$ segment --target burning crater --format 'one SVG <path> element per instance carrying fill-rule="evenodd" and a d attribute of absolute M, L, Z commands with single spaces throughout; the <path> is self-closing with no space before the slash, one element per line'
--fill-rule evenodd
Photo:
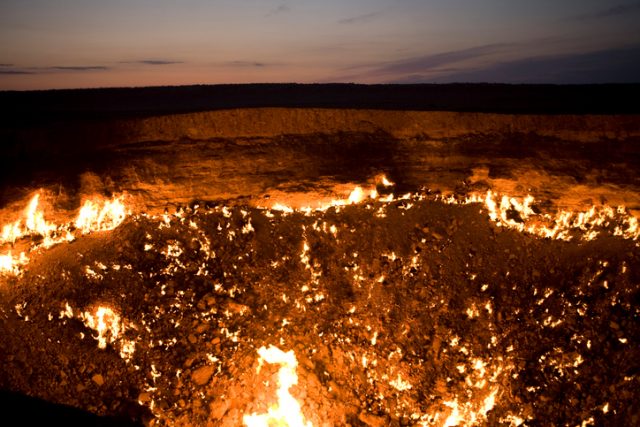
<path fill-rule="evenodd" d="M 143 170 L 135 156 L 131 168 L 97 172 L 131 183 L 93 194 L 63 198 L 46 180 L 40 189 L 6 204 L 0 246 L 0 352 L 3 358 L 0 385 L 4 390 L 74 407 L 105 417 L 102 422 L 156 425 L 265 426 L 415 426 L 634 425 L 640 422 L 639 392 L 640 388 L 640 259 L 633 176 L 628 185 L 617 177 L 601 188 L 611 196 L 603 203 L 564 192 L 571 180 L 546 164 L 536 176 L 492 176 L 495 163 L 469 164 L 464 170 L 466 191 L 456 187 L 456 173 L 444 170 L 429 179 L 443 186 L 417 185 L 420 168 L 429 162 L 422 156 L 417 164 L 407 160 L 404 174 L 369 169 L 360 179 L 345 180 L 344 164 L 338 161 L 335 175 L 327 174 L 327 158 L 285 184 L 250 174 L 245 178 L 252 197 L 196 197 L 198 182 L 168 199 L 166 212 L 158 201 L 170 190 L 140 173 L 134 186 L 131 176 Z M 554 182 L 559 186 L 528 194 L 520 184 Z M 570 186 L 587 193 L 589 180 Z M 140 191 L 156 183 L 158 194 Z M 614 202 L 631 200 L 631 209 Z M 146 162 L 153 175 L 160 169 Z M 22 413 L 25 420 L 38 415 Z M 233 183 L 223 193 L 230 196 Z"/>

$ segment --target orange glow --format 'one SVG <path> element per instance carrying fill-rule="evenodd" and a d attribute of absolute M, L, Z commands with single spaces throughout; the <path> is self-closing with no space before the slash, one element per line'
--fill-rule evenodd
<path fill-rule="evenodd" d="M 281 365 L 278 374 L 278 388 L 277 392 L 278 404 L 269 407 L 267 414 L 256 414 L 244 415 L 243 420 L 244 424 L 249 427 L 312 427 L 311 422 L 306 422 L 301 411 L 301 405 L 289 392 L 290 387 L 297 384 L 298 378 L 296 373 L 297 361 L 294 351 L 284 352 L 273 345 L 268 348 L 262 347 L 258 350 L 259 358 L 258 373 L 264 361 L 270 364 L 277 364 Z"/>
<path fill-rule="evenodd" d="M 94 330 L 97 334 L 94 338 L 98 341 L 98 347 L 105 350 L 108 344 L 119 344 L 120 356 L 126 360 L 130 360 L 135 350 L 135 342 L 126 340 L 122 336 L 127 328 L 126 324 L 121 318 L 112 308 L 103 306 L 98 306 L 94 312 L 86 311 L 80 314 L 80 318 L 87 327 Z"/>
<path fill-rule="evenodd" d="M 75 226 L 80 229 L 84 234 L 94 231 L 102 231 L 111 230 L 117 227 L 126 218 L 127 214 L 125 207 L 120 197 L 109 200 L 105 200 L 101 207 L 100 203 L 92 200 L 85 201 L 75 221 Z"/>
<path fill-rule="evenodd" d="M 15 275 L 19 274 L 21 266 L 27 264 L 29 260 L 23 252 L 18 256 L 14 256 L 11 252 L 7 252 L 9 253 L 0 256 L 0 273 L 7 273 Z"/>
<path fill-rule="evenodd" d="M 39 243 L 31 243 L 27 253 L 41 247 L 48 248 L 59 243 L 73 241 L 76 237 L 73 233 L 72 224 L 83 234 L 99 231 L 112 230 L 122 223 L 127 216 L 128 212 L 123 202 L 123 196 L 115 197 L 109 200 L 104 200 L 97 198 L 85 201 L 75 220 L 70 223 L 59 224 L 48 222 L 45 218 L 44 212 L 39 205 L 42 192 L 37 192 L 29 201 L 23 213 L 22 217 L 11 223 L 4 225 L 0 237 L 0 245 L 14 245 L 18 240 L 31 236 L 37 236 L 42 238 Z M 29 263 L 29 257 L 23 251 L 18 257 L 9 252 L 0 256 L 0 273 L 20 274 L 22 268 Z"/>

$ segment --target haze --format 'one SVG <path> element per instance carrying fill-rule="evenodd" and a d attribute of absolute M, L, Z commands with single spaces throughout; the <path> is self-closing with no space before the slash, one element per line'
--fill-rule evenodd
<path fill-rule="evenodd" d="M 187 0 L 3 0 L 0 4 L 0 90 L 271 82 L 443 83 L 450 82 L 553 83 L 627 83 L 640 81 L 640 2 L 613 2 L 605 0 L 481 0 L 296 0 Z"/>

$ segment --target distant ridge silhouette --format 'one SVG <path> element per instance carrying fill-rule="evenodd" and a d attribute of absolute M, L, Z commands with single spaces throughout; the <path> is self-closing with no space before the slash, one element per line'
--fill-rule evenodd
<path fill-rule="evenodd" d="M 640 84 L 568 85 L 450 84 L 373 85 L 349 84 L 239 84 L 228 85 L 87 89 L 39 91 L 10 91 L 0 92 L 1 125 L 28 125 L 45 121 L 140 117 L 225 109 L 268 107 L 297 108 L 331 108 L 509 113 L 517 114 L 640 114 Z"/>

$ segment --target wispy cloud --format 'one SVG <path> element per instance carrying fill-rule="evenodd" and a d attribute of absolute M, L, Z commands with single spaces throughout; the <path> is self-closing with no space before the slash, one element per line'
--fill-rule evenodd
<path fill-rule="evenodd" d="M 63 72 L 83 72 L 106 71 L 110 70 L 110 67 L 102 66 L 57 66 L 35 67 L 15 67 L 11 64 L 2 64 L 0 67 L 0 74 L 5 75 L 21 75 L 44 74 Z"/>
<path fill-rule="evenodd" d="M 53 66 L 49 67 L 45 67 L 44 70 L 61 71 L 102 71 L 109 70 L 109 67 L 103 66 Z"/>
<path fill-rule="evenodd" d="M 234 67 L 258 68 L 270 67 L 271 66 L 280 65 L 278 64 L 268 63 L 256 61 L 243 61 L 239 60 L 237 61 L 233 61 L 227 62 L 223 65 Z"/>
<path fill-rule="evenodd" d="M 350 17 L 338 20 L 337 22 L 340 24 L 356 24 L 369 22 L 373 20 L 382 14 L 381 10 L 380 11 L 372 12 L 365 14 Z"/>
<path fill-rule="evenodd" d="M 478 46 L 460 50 L 449 51 L 406 59 L 385 64 L 372 71 L 378 74 L 407 74 L 420 73 L 437 70 L 444 66 L 465 61 L 476 58 L 501 53 L 506 53 L 515 49 L 517 44 L 504 43 L 499 44 L 491 44 Z"/>
<path fill-rule="evenodd" d="M 128 63 L 133 63 L 147 65 L 164 65 L 181 64 L 184 62 L 180 61 L 170 60 L 154 59 L 146 59 L 148 60 L 144 60 L 132 61 Z"/>
<path fill-rule="evenodd" d="M 267 17 L 284 13 L 291 11 L 291 7 L 286 3 L 281 3 L 276 7 L 268 12 L 266 15 Z"/>
<path fill-rule="evenodd" d="M 34 72 L 26 70 L 20 69 L 5 69 L 3 68 L 7 66 L 11 66 L 9 65 L 5 65 L 3 64 L 1 69 L 0 67 L 0 75 L 23 75 L 34 74 Z"/>
<path fill-rule="evenodd" d="M 426 73 L 420 73 L 408 74 L 391 82 L 398 83 L 450 83 L 455 82 L 476 83 L 481 82 L 522 83 L 577 84 L 610 83 L 640 83 L 640 45 L 627 48 L 610 49 L 584 53 L 547 56 L 539 56 L 497 63 L 482 67 L 475 67 L 449 72 L 433 77 Z"/>
<path fill-rule="evenodd" d="M 615 5 L 589 13 L 582 14 L 569 17 L 568 20 L 577 20 L 579 21 L 608 18 L 630 14 L 640 12 L 640 2 L 634 2 L 632 3 L 626 3 Z"/>

